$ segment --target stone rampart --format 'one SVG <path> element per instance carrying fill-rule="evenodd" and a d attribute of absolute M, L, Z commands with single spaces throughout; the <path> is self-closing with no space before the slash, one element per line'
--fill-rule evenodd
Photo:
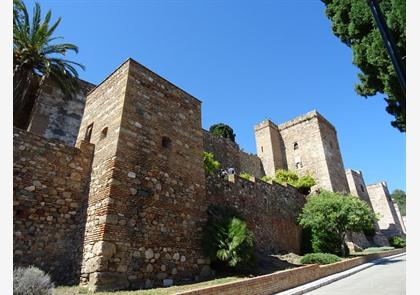
<path fill-rule="evenodd" d="M 235 168 L 238 174 L 241 172 L 246 172 L 260 179 L 264 175 L 265 175 L 261 160 L 258 156 L 246 153 L 240 150 L 239 145 L 229 139 L 223 137 L 215 136 L 203 129 L 203 141 L 204 151 L 213 153 L 216 160 L 220 162 L 222 169 L 226 169 L 231 167 Z"/>
<path fill-rule="evenodd" d="M 71 284 L 78 283 L 83 239 L 84 225 L 86 221 L 86 209 L 87 191 L 94 146 L 85 142 L 81 142 L 78 148 L 66 146 L 56 141 L 49 140 L 14 127 L 14 174 L 13 219 L 14 225 L 13 248 L 14 267 L 21 266 L 34 265 L 51 274 L 54 281 L 61 284 L 66 283 Z"/>
<path fill-rule="evenodd" d="M 50 139 L 56 139 L 73 146 L 75 144 L 85 106 L 86 97 L 87 93 L 93 89 L 94 85 L 88 82 L 79 79 L 80 89 L 74 97 L 66 98 L 57 85 L 49 81 L 43 87 L 38 100 L 33 110 L 33 115 L 27 131 L 29 131 Z"/>
<path fill-rule="evenodd" d="M 243 217 L 254 234 L 256 243 L 257 250 L 264 252 L 289 252 L 300 253 L 301 229 L 297 224 L 297 218 L 305 202 L 305 197 L 292 187 L 278 184 L 270 184 L 258 179 L 251 181 L 242 178 L 235 175 L 230 175 L 228 180 L 223 179 L 213 175 L 206 176 L 206 198 L 208 205 L 212 204 L 216 204 L 234 207 Z"/>

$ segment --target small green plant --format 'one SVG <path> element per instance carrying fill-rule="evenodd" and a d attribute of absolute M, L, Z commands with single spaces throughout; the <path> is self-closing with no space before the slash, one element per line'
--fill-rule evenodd
<path fill-rule="evenodd" d="M 303 194 L 309 194 L 310 190 L 310 188 L 316 184 L 315 180 L 312 176 L 306 175 L 302 177 L 299 177 L 295 172 L 287 170 L 280 169 L 276 171 L 273 181 L 283 184 L 283 183 L 287 183 L 293 186 L 297 189 Z"/>
<path fill-rule="evenodd" d="M 406 241 L 402 238 L 399 236 L 394 236 L 389 239 L 389 241 L 390 245 L 396 248 L 404 248 L 406 245 Z"/>
<path fill-rule="evenodd" d="M 333 254 L 325 253 L 310 253 L 305 255 L 301 258 L 300 263 L 305 264 L 329 264 L 337 262 L 341 260 L 341 258 Z"/>
<path fill-rule="evenodd" d="M 246 172 L 241 172 L 239 176 L 242 178 L 249 180 L 251 179 L 252 175 Z"/>
<path fill-rule="evenodd" d="M 13 274 L 13 295 L 27 295 L 29 294 L 34 295 L 48 295 L 52 294 L 54 286 L 49 275 L 44 273 L 43 271 L 33 266 L 24 268 L 20 267 L 14 269 Z"/>
<path fill-rule="evenodd" d="M 272 178 L 271 177 L 264 175 L 266 176 L 262 176 L 260 179 L 263 181 L 268 182 L 272 180 Z"/>
<path fill-rule="evenodd" d="M 203 156 L 204 162 L 204 168 L 206 173 L 209 174 L 213 174 L 215 170 L 220 168 L 221 164 L 217 161 L 214 158 L 214 154 L 209 152 L 204 152 Z"/>
<path fill-rule="evenodd" d="M 253 249 L 254 245 L 252 232 L 248 229 L 245 222 L 240 216 L 236 210 L 232 208 L 216 205 L 210 205 L 207 210 L 208 220 L 203 232 L 203 236 L 202 245 L 206 255 L 210 258 L 212 262 L 219 263 L 224 267 L 237 268 L 247 267 L 253 262 Z"/>

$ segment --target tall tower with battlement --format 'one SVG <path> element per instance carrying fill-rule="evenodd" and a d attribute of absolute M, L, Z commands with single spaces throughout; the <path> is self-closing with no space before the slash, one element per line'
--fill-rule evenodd
<path fill-rule="evenodd" d="M 88 95 L 85 109 L 77 141 L 85 140 L 95 144 L 88 203 L 81 277 L 81 282 L 93 290 L 110 290 L 168 285 L 177 280 L 195 277 L 208 267 L 208 263 L 201 253 L 200 240 L 204 211 L 203 205 L 205 196 L 204 172 L 202 159 L 203 143 L 201 124 L 201 102 L 195 98 L 133 60 L 129 59 L 118 68 Z"/>
<path fill-rule="evenodd" d="M 351 194 L 360 198 L 360 199 L 364 201 L 373 209 L 369 196 L 364 180 L 362 172 L 350 169 L 347 169 L 346 172 L 347 179 L 350 191 Z"/>
<path fill-rule="evenodd" d="M 257 145 L 257 154 L 261 161 L 262 162 L 265 174 L 269 176 L 274 176 L 276 170 L 286 168 L 285 161 L 284 146 L 282 143 L 280 135 L 278 128 L 274 123 L 269 120 L 266 120 L 255 126 L 255 134 Z"/>
<path fill-rule="evenodd" d="M 367 187 L 368 193 L 375 213 L 379 214 L 380 218 L 378 222 L 380 228 L 382 232 L 385 236 L 390 237 L 397 235 L 401 235 L 405 234 L 403 225 L 401 223 L 402 218 L 399 217 L 397 211 L 396 207 L 393 202 L 389 193 L 386 181 L 382 181 L 375 184 L 369 185 Z"/>
<path fill-rule="evenodd" d="M 276 169 L 286 169 L 294 171 L 300 176 L 307 174 L 312 175 L 317 181 L 316 187 L 339 192 L 349 192 L 349 189 L 336 133 L 335 127 L 316 111 L 312 111 L 308 113 L 277 126 L 270 121 L 265 121 L 255 126 L 255 132 L 257 148 L 257 152 L 262 161 L 266 175 L 273 176 Z"/>

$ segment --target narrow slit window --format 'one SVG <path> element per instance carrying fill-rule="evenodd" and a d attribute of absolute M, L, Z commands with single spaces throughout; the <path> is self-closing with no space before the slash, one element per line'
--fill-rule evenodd
<path fill-rule="evenodd" d="M 106 127 L 102 129 L 101 134 L 101 139 L 103 139 L 107 137 L 108 129 L 108 127 Z"/>
<path fill-rule="evenodd" d="M 361 191 L 364 192 L 365 192 L 363 185 L 360 185 Z"/>
<path fill-rule="evenodd" d="M 261 152 L 264 152 L 263 146 L 261 146 Z"/>
<path fill-rule="evenodd" d="M 92 134 L 93 127 L 93 123 L 91 124 L 87 127 L 84 140 L 88 142 L 90 142 Z"/>
<path fill-rule="evenodd" d="M 299 148 L 299 146 L 297 142 L 295 142 L 293 148 L 295 149 L 293 150 L 298 150 Z"/>
<path fill-rule="evenodd" d="M 167 148 L 167 149 L 171 148 L 172 142 L 171 144 L 171 139 L 168 137 L 164 136 L 163 138 L 162 136 L 162 147 Z"/>

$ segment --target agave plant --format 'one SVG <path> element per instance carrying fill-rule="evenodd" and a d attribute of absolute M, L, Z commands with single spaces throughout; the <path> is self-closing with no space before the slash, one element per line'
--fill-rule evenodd
<path fill-rule="evenodd" d="M 41 9 L 39 3 L 35 3 L 31 21 L 25 3 L 21 0 L 14 0 L 13 15 L 13 67 L 14 93 L 13 97 L 14 109 L 14 123 L 17 127 L 26 128 L 30 120 L 30 113 L 38 98 L 42 87 L 47 80 L 49 80 L 56 84 L 67 98 L 74 96 L 79 89 L 78 74 L 76 67 L 84 69 L 83 65 L 63 58 L 70 50 L 78 54 L 78 47 L 72 44 L 66 43 L 53 44 L 52 42 L 63 38 L 59 36 L 55 37 L 53 35 L 61 20 L 59 17 L 55 23 L 50 26 L 51 14 L 49 10 L 42 21 L 41 18 Z"/>

